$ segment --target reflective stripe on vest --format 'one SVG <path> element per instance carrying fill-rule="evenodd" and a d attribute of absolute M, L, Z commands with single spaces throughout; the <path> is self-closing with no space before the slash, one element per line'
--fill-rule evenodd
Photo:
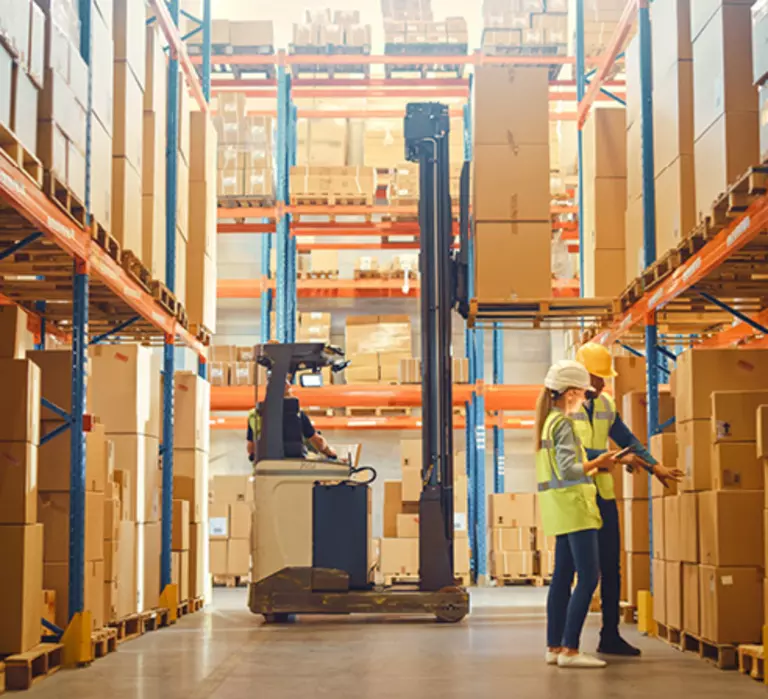
<path fill-rule="evenodd" d="M 609 434 L 616 417 L 616 407 L 612 397 L 606 394 L 602 394 L 593 400 L 593 417 L 591 422 L 586 407 L 582 407 L 577 414 L 573 416 L 575 429 L 578 436 L 585 448 L 603 451 L 608 449 Z M 615 499 L 613 476 L 609 473 L 600 473 L 594 478 L 600 495 L 603 499 L 610 500 Z"/>
<path fill-rule="evenodd" d="M 588 485 L 592 483 L 591 478 L 585 475 L 577 479 L 567 480 L 560 478 L 556 464 L 556 459 L 554 441 L 552 438 L 554 430 L 558 423 L 563 420 L 568 420 L 568 418 L 562 415 L 555 415 L 555 417 L 545 423 L 544 429 L 550 434 L 550 439 L 541 439 L 541 448 L 547 450 L 551 474 L 550 480 L 546 482 L 539 482 L 537 486 L 539 492 L 562 489 L 584 484 Z M 580 448 L 577 437 L 577 450 Z"/>

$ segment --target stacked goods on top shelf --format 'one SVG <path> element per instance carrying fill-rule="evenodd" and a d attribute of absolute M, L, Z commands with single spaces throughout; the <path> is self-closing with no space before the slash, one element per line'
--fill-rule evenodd
<path fill-rule="evenodd" d="M 211 31 L 212 53 L 217 54 L 233 55 L 252 54 L 274 53 L 274 23 L 270 20 L 243 20 L 237 21 L 217 18 L 212 20 Z M 202 54 L 202 31 L 198 31 L 189 38 L 187 43 L 190 54 L 197 55 Z M 192 33 L 199 27 L 198 23 L 191 20 L 182 15 L 180 26 L 182 36 Z M 201 2 L 194 3 L 187 0 L 182 0 L 181 7 L 195 17 L 201 18 Z M 195 3 L 197 7 L 186 7 Z"/>
<path fill-rule="evenodd" d="M 713 3 L 695 3 L 691 3 L 691 36 L 693 44 L 693 106 L 696 203 L 696 211 L 699 219 L 709 215 L 714 201 L 742 174 L 757 161 L 759 153 L 759 129 L 757 89 L 752 82 L 752 61 L 751 20 L 749 4 Z"/>
<path fill-rule="evenodd" d="M 394 383 L 398 382 L 400 361 L 412 357 L 411 325 L 409 316 L 390 315 L 378 316 L 347 316 L 345 344 L 347 358 L 352 361 L 345 371 L 346 382 L 351 384 L 362 383 Z"/>
<path fill-rule="evenodd" d="M 322 118 L 320 119 L 300 119 L 297 126 L 297 165 L 304 165 L 326 167 L 342 167 L 350 163 L 349 152 L 349 141 L 350 137 L 349 120 L 342 118 Z M 311 105 L 321 108 L 328 103 L 315 100 Z"/>
<path fill-rule="evenodd" d="M 468 35 L 466 19 L 462 17 L 449 17 L 445 21 L 437 22 L 429 20 L 410 20 L 404 21 L 386 20 L 384 25 L 385 39 L 385 54 L 393 53 L 418 54 L 420 50 L 428 46 L 442 46 L 448 48 L 452 54 L 458 52 L 466 54 L 468 45 Z"/>
<path fill-rule="evenodd" d="M 588 297 L 616 297 L 625 287 L 625 239 L 626 163 L 625 110 L 594 106 L 584 127 L 583 157 L 582 161 L 584 189 L 583 197 L 584 261 L 584 294 Z"/>
<path fill-rule="evenodd" d="M 244 94 L 235 92 L 221 92 L 218 96 L 218 112 L 213 122 L 218 136 L 218 195 L 240 198 L 254 198 L 269 204 L 274 201 L 272 140 L 272 121 L 270 117 L 246 116 L 246 98 Z"/>
<path fill-rule="evenodd" d="M 765 369 L 765 351 L 716 350 L 706 351 L 690 350 L 679 356 L 675 372 L 676 446 L 667 434 L 653 437 L 655 453 L 669 463 L 676 453 L 678 467 L 686 474 L 675 495 L 654 485 L 654 539 L 662 529 L 663 546 L 654 545 L 654 555 L 665 561 L 666 589 L 664 605 L 655 610 L 658 621 L 718 645 L 760 642 L 764 615 L 754 612 L 763 608 L 764 546 L 764 469 L 760 459 L 759 405 L 768 402 L 768 373 Z M 663 513 L 657 523 L 656 509 Z"/>
<path fill-rule="evenodd" d="M 211 386 L 250 386 L 255 384 L 266 385 L 266 369 L 255 364 L 254 350 L 252 346 L 242 347 L 237 347 L 233 345 L 211 345 L 209 353 L 209 374 Z"/>
<path fill-rule="evenodd" d="M 350 53 L 369 54 L 371 45 L 371 26 L 360 23 L 359 11 L 336 11 L 332 13 L 330 9 L 319 11 L 306 11 L 304 23 L 293 24 L 293 40 L 289 47 L 290 54 Z M 318 66 L 318 72 L 324 72 L 328 67 Z M 337 70 L 343 68 L 338 65 Z"/>
<path fill-rule="evenodd" d="M 419 578 L 419 500 L 422 489 L 421 471 L 422 459 L 422 443 L 418 440 L 404 440 L 400 443 L 402 479 L 385 481 L 384 486 L 383 523 L 383 537 L 380 542 L 380 556 L 377 568 L 381 579 L 377 582 L 415 581 Z M 467 483 L 465 457 L 464 451 L 454 454 L 454 574 L 468 584 L 470 571 L 470 556 L 467 523 Z"/>
<path fill-rule="evenodd" d="M 375 173 L 373 168 L 365 166 L 334 166 L 311 166 L 291 166 L 290 178 L 291 203 L 296 205 L 320 203 L 331 205 L 372 205 L 375 193 Z"/>
<path fill-rule="evenodd" d="M 432 20 L 433 17 L 431 5 L 431 0 L 381 0 L 381 9 L 384 20 Z"/>
<path fill-rule="evenodd" d="M 547 67 L 507 67 L 483 66 L 475 71 L 475 123 L 473 208 L 476 224 L 476 295 L 483 300 L 535 299 L 551 297 L 551 242 L 549 144 L 549 80 Z"/>
<path fill-rule="evenodd" d="M 656 189 L 656 226 L 657 256 L 661 257 L 666 251 L 677 246 L 695 225 L 694 143 L 693 124 L 693 69 L 690 27 L 690 0 L 672 0 L 653 4 L 651 10 L 654 29 L 653 54 L 654 83 L 653 88 L 654 154 Z"/>
<path fill-rule="evenodd" d="M 567 53 L 568 35 L 567 2 L 560 1 L 543 3 L 539 0 L 485 0 L 483 4 L 484 29 L 482 43 L 484 52 L 492 54 L 499 54 L 513 52 L 531 53 L 539 55 L 563 55 Z"/>
<path fill-rule="evenodd" d="M 768 0 L 758 0 L 752 7 L 752 41 L 753 63 L 753 82 L 758 88 L 758 100 L 760 135 L 759 143 L 760 147 L 760 162 L 768 162 L 768 119 L 766 115 L 768 109 Z"/>
<path fill-rule="evenodd" d="M 210 571 L 215 579 L 221 577 L 235 578 L 249 576 L 251 566 L 251 522 L 253 498 L 253 486 L 249 476 L 215 476 L 212 480 L 212 489 L 208 520 Z"/>

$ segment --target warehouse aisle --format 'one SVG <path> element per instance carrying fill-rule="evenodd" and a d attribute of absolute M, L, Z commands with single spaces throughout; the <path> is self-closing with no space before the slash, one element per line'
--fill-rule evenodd
<path fill-rule="evenodd" d="M 428 621 L 400 620 L 353 622 L 344 618 L 305 621 L 295 626 L 262 628 L 245 608 L 244 590 L 217 590 L 214 609 L 187 618 L 172 629 L 146 635 L 121 647 L 118 652 L 85 670 L 62 672 L 38 685 L 30 694 L 36 698 L 74 696 L 85 699 L 163 699 L 274 699 L 327 696 L 355 699 L 389 699 L 393 697 L 433 697 L 452 698 L 502 696 L 583 699 L 660 699 L 683 696 L 717 699 L 733 694 L 744 698 L 765 696 L 765 687 L 733 672 L 724 673 L 693 657 L 676 652 L 657 641 L 639 638 L 632 629 L 627 637 L 641 646 L 646 656 L 640 661 L 616 661 L 605 671 L 563 671 L 543 665 L 543 589 L 481 590 L 475 615 L 461 626 L 442 626 Z M 586 636 L 590 647 L 596 639 L 595 618 Z"/>

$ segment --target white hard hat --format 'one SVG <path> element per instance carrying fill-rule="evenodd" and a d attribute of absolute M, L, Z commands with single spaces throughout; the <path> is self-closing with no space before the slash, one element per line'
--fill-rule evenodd
<path fill-rule="evenodd" d="M 545 387 L 553 391 L 562 392 L 569 388 L 588 389 L 591 387 L 590 375 L 586 368 L 579 362 L 571 360 L 561 360 L 552 365 L 548 371 L 544 383 Z"/>

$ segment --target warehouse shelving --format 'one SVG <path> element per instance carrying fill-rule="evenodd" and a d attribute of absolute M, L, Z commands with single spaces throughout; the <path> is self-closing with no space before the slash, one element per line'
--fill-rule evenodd
<path fill-rule="evenodd" d="M 66 655 L 72 664 L 89 660 L 90 641 L 84 645 L 79 639 L 90 638 L 90 621 L 83 618 L 84 592 L 85 490 L 85 434 L 90 420 L 85 411 L 87 345 L 105 341 L 164 344 L 164 375 L 174 376 L 174 347 L 183 345 L 197 354 L 201 373 L 205 373 L 206 351 L 201 341 L 194 336 L 119 264 L 91 235 L 89 216 L 85 229 L 47 197 L 17 164 L 0 156 L 0 196 L 4 203 L 0 236 L 0 292 L 10 300 L 32 311 L 39 320 L 39 348 L 45 348 L 45 337 L 51 330 L 72 342 L 72 414 L 58 409 L 59 414 L 66 415 L 71 434 L 70 533 L 68 604 L 71 622 L 63 637 Z M 162 0 L 148 0 L 170 47 L 169 86 L 176 85 L 180 65 L 200 109 L 207 109 L 207 96 L 188 57 L 178 30 L 178 0 L 172 1 L 169 12 Z M 171 520 L 173 432 L 173 380 L 165 380 L 163 409 L 163 537 L 161 575 L 166 596 L 171 577 Z M 80 0 L 81 52 L 89 70 L 86 153 L 86 192 L 90 191 L 91 163 L 91 33 L 93 5 L 89 0 Z M 177 134 L 177 90 L 169 90 L 168 133 Z M 175 175 L 168 193 L 169 229 L 175 232 Z M 173 234 L 168 240 L 168 286 L 172 291 L 175 265 Z M 168 167 L 175 172 L 175 147 L 168 153 Z M 210 20 L 203 29 L 206 44 L 210 47 Z M 205 0 L 206 17 L 210 19 L 210 0 Z M 90 210 L 90 201 L 85 200 L 86 213 Z M 175 619 L 175 606 L 169 610 Z"/>

